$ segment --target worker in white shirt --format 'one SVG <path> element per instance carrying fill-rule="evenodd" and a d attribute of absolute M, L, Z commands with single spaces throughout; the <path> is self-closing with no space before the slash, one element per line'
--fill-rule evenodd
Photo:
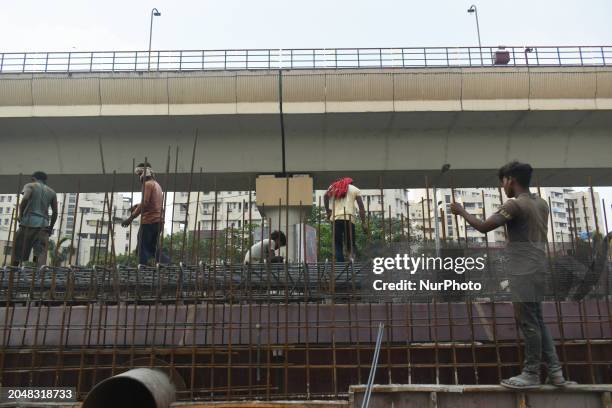
<path fill-rule="evenodd" d="M 355 203 L 358 207 L 358 213 L 361 220 L 363 229 L 367 234 L 365 215 L 365 210 L 360 190 L 352 184 L 353 180 L 347 177 L 338 180 L 330 185 L 324 197 L 324 202 L 328 218 L 333 222 L 334 236 L 335 258 L 337 262 L 344 262 L 345 260 L 343 248 L 345 243 L 349 253 L 349 258 L 352 263 L 356 250 L 355 228 L 356 212 Z"/>
<path fill-rule="evenodd" d="M 263 262 L 268 263 L 281 263 L 285 260 L 282 256 L 277 256 L 276 251 L 287 244 L 287 240 L 285 234 L 281 231 L 275 230 L 270 235 L 270 237 L 254 244 L 246 254 L 243 262 L 245 265 Z"/>

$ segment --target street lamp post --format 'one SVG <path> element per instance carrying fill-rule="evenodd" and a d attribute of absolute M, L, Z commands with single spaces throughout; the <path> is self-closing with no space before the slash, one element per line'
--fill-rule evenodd
<path fill-rule="evenodd" d="M 148 54 L 148 70 L 150 70 L 151 47 L 152 45 L 152 35 L 153 21 L 154 17 L 159 16 L 161 16 L 161 14 L 156 7 L 151 10 L 150 25 L 149 41 Z"/>
<path fill-rule="evenodd" d="M 469 13 L 474 13 L 475 15 L 477 31 L 478 40 L 480 55 L 481 65 L 483 65 L 482 50 L 480 34 L 479 27 L 479 21 L 478 16 L 477 9 L 476 5 L 472 5 L 467 11 Z"/>

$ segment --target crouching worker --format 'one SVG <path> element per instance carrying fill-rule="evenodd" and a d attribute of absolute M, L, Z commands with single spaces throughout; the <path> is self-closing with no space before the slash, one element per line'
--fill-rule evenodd
<path fill-rule="evenodd" d="M 245 265 L 263 262 L 268 263 L 280 263 L 284 262 L 284 257 L 276 255 L 276 250 L 287 245 L 287 240 L 285 234 L 281 231 L 276 230 L 271 233 L 269 238 L 263 240 L 253 245 L 245 255 L 244 262 Z"/>

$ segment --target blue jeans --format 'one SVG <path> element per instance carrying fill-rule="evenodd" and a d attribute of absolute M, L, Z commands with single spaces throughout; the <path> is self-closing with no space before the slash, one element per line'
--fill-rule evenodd
<path fill-rule="evenodd" d="M 153 258 L 162 263 L 169 263 L 170 261 L 169 257 L 162 252 L 161 248 L 157 248 L 161 225 L 160 223 L 153 224 L 141 224 L 138 233 L 138 248 L 139 264 L 146 265 L 149 259 Z"/>

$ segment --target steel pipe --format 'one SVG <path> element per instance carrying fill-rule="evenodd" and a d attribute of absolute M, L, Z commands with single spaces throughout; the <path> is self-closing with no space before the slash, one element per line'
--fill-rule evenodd
<path fill-rule="evenodd" d="M 137 406 L 143 408 L 167 408 L 176 400 L 176 388 L 165 373 L 159 370 L 147 368 L 136 368 L 105 380 L 96 385 L 88 394 L 81 408 L 125 408 Z"/>

